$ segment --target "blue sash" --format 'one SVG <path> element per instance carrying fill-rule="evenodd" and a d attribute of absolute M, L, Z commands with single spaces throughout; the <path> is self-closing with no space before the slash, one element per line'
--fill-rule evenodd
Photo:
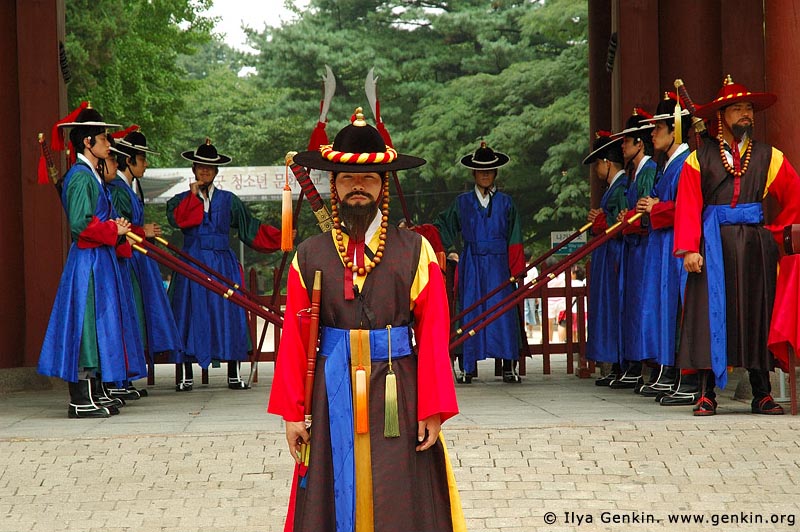
<path fill-rule="evenodd" d="M 720 225 L 763 224 L 763 212 L 761 203 L 748 203 L 732 207 L 728 205 L 709 205 L 704 209 L 703 218 L 704 251 L 708 291 L 708 296 L 711 360 L 717 386 L 724 388 L 727 382 L 727 337 L 725 276 Z M 682 270 L 682 292 L 685 296 L 686 280 L 689 274 Z"/>
<path fill-rule="evenodd" d="M 336 531 L 342 532 L 355 530 L 355 492 L 354 433 L 354 419 L 350 372 L 350 330 L 327 327 L 320 327 L 321 338 L 319 356 L 325 358 L 324 368 L 329 417 L 334 489 L 334 502 L 336 517 Z M 411 335 L 408 327 L 399 326 L 391 329 L 392 358 L 403 358 L 412 354 Z M 369 330 L 371 361 L 388 361 L 389 329 Z"/>

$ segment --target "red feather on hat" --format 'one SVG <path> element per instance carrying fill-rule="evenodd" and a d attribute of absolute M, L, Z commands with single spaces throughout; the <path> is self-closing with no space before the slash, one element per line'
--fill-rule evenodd
<path fill-rule="evenodd" d="M 110 136 L 115 139 L 123 138 L 128 134 L 140 129 L 139 125 L 133 124 L 124 130 L 111 133 Z"/>
<path fill-rule="evenodd" d="M 77 118 L 81 111 L 88 107 L 88 101 L 82 101 L 79 106 L 65 117 L 57 122 L 52 128 L 51 139 L 51 148 L 56 151 L 61 151 L 65 150 L 63 129 L 58 127 L 61 124 L 70 122 L 74 122 Z"/>

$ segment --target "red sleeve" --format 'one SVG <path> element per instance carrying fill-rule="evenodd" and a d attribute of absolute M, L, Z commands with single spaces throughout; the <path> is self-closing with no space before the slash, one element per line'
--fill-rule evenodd
<path fill-rule="evenodd" d="M 432 257 L 426 257 L 423 253 L 423 259 L 428 265 L 421 264 L 418 270 L 418 278 L 414 285 L 421 288 L 414 299 L 413 294 L 415 323 L 414 331 L 418 353 L 418 421 L 439 413 L 442 422 L 457 414 L 458 410 L 449 352 L 449 339 L 450 323 L 447 298 L 443 279 L 438 265 Z M 420 277 L 426 277 L 428 282 L 420 281 Z"/>
<path fill-rule="evenodd" d="M 173 214 L 176 223 L 180 229 L 198 226 L 202 224 L 204 212 L 203 203 L 195 194 L 188 193 L 180 203 L 175 208 Z"/>
<path fill-rule="evenodd" d="M 785 372 L 789 371 L 788 365 L 790 348 L 797 352 L 800 346 L 800 254 L 786 255 L 780 259 L 779 270 L 776 287 L 776 296 L 773 309 L 768 340 L 769 349 L 774 355 L 778 366 Z"/>
<path fill-rule="evenodd" d="M 131 225 L 131 232 L 142 238 L 146 238 L 146 235 L 145 231 L 142 226 Z"/>
<path fill-rule="evenodd" d="M 634 222 L 629 224 L 623 228 L 622 232 L 624 235 L 637 234 L 647 234 L 648 232 L 647 228 L 642 228 L 641 221 L 641 217 Z M 625 220 L 629 220 L 636 214 L 636 210 L 632 209 L 627 211 L 624 217 Z"/>
<path fill-rule="evenodd" d="M 511 244 L 509 247 L 509 268 L 512 275 L 516 275 L 525 270 L 525 263 L 524 248 L 522 244 Z"/>
<path fill-rule="evenodd" d="M 133 249 L 129 242 L 126 241 L 116 247 L 116 256 L 122 258 L 131 258 L 133 253 Z"/>
<path fill-rule="evenodd" d="M 305 378 L 307 361 L 298 312 L 311 306 L 307 291 L 303 284 L 294 261 L 288 273 L 287 290 L 287 302 L 284 316 L 285 316 L 267 411 L 281 416 L 285 421 L 300 421 L 304 420 Z"/>
<path fill-rule="evenodd" d="M 767 189 L 769 194 L 777 200 L 782 208 L 773 221 L 765 227 L 773 232 L 773 236 L 782 250 L 783 244 L 783 230 L 785 226 L 800 222 L 800 178 L 789 162 L 780 151 L 773 149 L 773 155 L 769 171 Z"/>
<path fill-rule="evenodd" d="M 675 210 L 675 201 L 661 201 L 652 206 L 650 216 L 650 221 L 652 229 L 661 229 L 674 226 Z"/>
<path fill-rule="evenodd" d="M 695 151 L 691 153 L 683 166 L 679 180 L 675 209 L 675 229 L 673 253 L 680 258 L 687 252 L 699 252 L 702 229 L 701 217 L 704 202 L 702 195 L 700 170 Z"/>
<path fill-rule="evenodd" d="M 592 225 L 591 230 L 593 235 L 599 235 L 603 233 L 608 227 L 608 225 L 605 212 L 602 212 L 596 217 Z"/>
<path fill-rule="evenodd" d="M 109 220 L 102 222 L 94 215 L 87 226 L 78 236 L 77 246 L 82 249 L 95 248 L 103 245 L 110 246 L 115 246 L 118 238 L 117 225 L 113 220 Z"/>
<path fill-rule="evenodd" d="M 261 224 L 256 234 L 251 247 L 260 252 L 265 253 L 271 253 L 281 248 L 281 230 L 266 224 Z"/>

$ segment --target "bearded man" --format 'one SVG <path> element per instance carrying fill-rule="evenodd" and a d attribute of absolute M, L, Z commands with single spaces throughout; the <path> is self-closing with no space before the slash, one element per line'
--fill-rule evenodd
<path fill-rule="evenodd" d="M 386 145 L 377 129 L 366 124 L 359 107 L 350 124 L 337 134 L 333 144 L 295 155 L 294 162 L 307 167 L 330 171 L 334 230 L 307 239 L 299 245 L 288 276 L 286 312 L 268 410 L 284 418 L 289 451 L 298 463 L 285 530 L 342 532 L 360 530 L 403 532 L 410 530 L 465 531 L 463 516 L 440 426 L 458 412 L 448 354 L 449 313 L 442 275 L 432 246 L 420 235 L 388 223 L 388 171 L 417 167 L 426 161 L 398 153 Z M 311 293 L 316 271 L 321 272 L 320 341 L 313 386 L 313 441 L 304 422 L 307 361 L 300 316 L 311 306 Z M 308 465 L 300 461 L 300 447 L 312 441 Z"/>
<path fill-rule="evenodd" d="M 764 110 L 776 101 L 775 94 L 752 92 L 728 76 L 716 99 L 696 110 L 696 116 L 710 120 L 717 130 L 717 137 L 707 139 L 685 161 L 678 184 L 675 220 L 674 254 L 682 259 L 686 275 L 681 333 L 676 362 L 679 367 L 700 369 L 701 395 L 694 409 L 694 416 L 715 415 L 717 407 L 715 386 L 725 387 L 728 366 L 747 368 L 753 392 L 751 411 L 757 414 L 783 414 L 783 409 L 772 399 L 769 372 L 774 369 L 775 359 L 766 345 L 775 296 L 778 255 L 777 241 L 781 243 L 784 227 L 796 221 L 800 212 L 800 178 L 780 150 L 751 138 L 755 111 Z M 781 210 L 769 223 L 765 223 L 762 201 L 775 201 Z"/>

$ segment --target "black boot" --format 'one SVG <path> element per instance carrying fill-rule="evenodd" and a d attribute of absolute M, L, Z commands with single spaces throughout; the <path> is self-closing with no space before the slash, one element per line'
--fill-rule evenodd
<path fill-rule="evenodd" d="M 616 389 L 633 389 L 640 385 L 642 380 L 642 363 L 639 361 L 631 361 L 623 374 L 619 376 L 613 381 L 609 383 L 609 388 Z"/>
<path fill-rule="evenodd" d="M 665 366 L 661 365 L 659 369 L 657 377 L 655 381 L 642 387 L 639 393 L 643 396 L 648 397 L 655 397 L 659 395 L 659 393 L 672 391 L 677 384 L 679 372 L 677 368 L 673 366 Z"/>
<path fill-rule="evenodd" d="M 193 387 L 193 371 L 191 362 L 185 362 L 182 364 L 176 364 L 176 371 L 180 376 L 179 382 L 176 386 L 176 392 L 192 391 Z"/>
<path fill-rule="evenodd" d="M 769 372 L 765 370 L 748 369 L 749 378 L 753 394 L 753 399 L 751 405 L 751 412 L 756 414 L 775 415 L 783 415 L 784 411 L 782 407 L 774 401 L 771 395 L 771 386 Z"/>
<path fill-rule="evenodd" d="M 104 385 L 96 378 L 91 378 L 91 393 L 94 403 L 107 409 L 111 415 L 118 415 L 120 412 L 119 408 L 125 405 L 124 400 L 117 398 L 113 398 L 108 395 Z"/>
<path fill-rule="evenodd" d="M 602 386 L 606 387 L 610 385 L 610 383 L 616 380 L 618 375 L 621 375 L 622 371 L 618 363 L 614 363 L 610 372 L 605 376 L 595 380 L 595 386 Z"/>
<path fill-rule="evenodd" d="M 456 367 L 456 360 L 453 360 L 453 370 L 455 378 L 455 382 L 458 384 L 471 384 L 473 378 L 472 374 L 464 371 L 463 360 L 463 354 L 457 355 L 458 367 Z"/>
<path fill-rule="evenodd" d="M 663 396 L 657 396 L 656 400 L 663 406 L 685 406 L 697 404 L 700 394 L 699 378 L 697 373 L 684 375 L 678 370 L 678 383 L 673 392 L 666 392 Z"/>
<path fill-rule="evenodd" d="M 135 389 L 132 391 L 125 386 L 118 387 L 115 383 L 104 383 L 103 385 L 107 390 L 107 395 L 113 398 L 122 400 L 123 402 L 129 400 L 138 400 L 140 397 L 139 393 Z M 124 384 L 129 383 L 126 380 Z"/>
<path fill-rule="evenodd" d="M 228 361 L 228 385 L 229 389 L 240 390 L 245 390 L 250 388 L 245 382 L 241 380 L 240 375 L 240 361 Z"/>
<path fill-rule="evenodd" d="M 715 378 L 713 370 L 707 369 L 698 371 L 698 376 L 700 383 L 700 394 L 698 400 L 693 409 L 693 415 L 703 417 L 716 415 L 717 406 L 716 395 L 714 390 L 715 386 Z"/>
<path fill-rule="evenodd" d="M 68 385 L 70 396 L 70 403 L 68 407 L 68 418 L 106 418 L 111 415 L 108 409 L 97 404 L 93 401 L 91 393 L 92 388 L 90 379 L 82 379 L 75 383 L 69 381 Z"/>
<path fill-rule="evenodd" d="M 125 388 L 129 393 L 133 393 L 137 394 L 139 398 L 147 397 L 148 393 L 147 389 L 138 389 L 133 385 L 131 381 L 125 381 Z"/>
<path fill-rule="evenodd" d="M 503 360 L 503 382 L 508 383 L 521 383 L 521 378 L 518 371 L 518 360 Z"/>

